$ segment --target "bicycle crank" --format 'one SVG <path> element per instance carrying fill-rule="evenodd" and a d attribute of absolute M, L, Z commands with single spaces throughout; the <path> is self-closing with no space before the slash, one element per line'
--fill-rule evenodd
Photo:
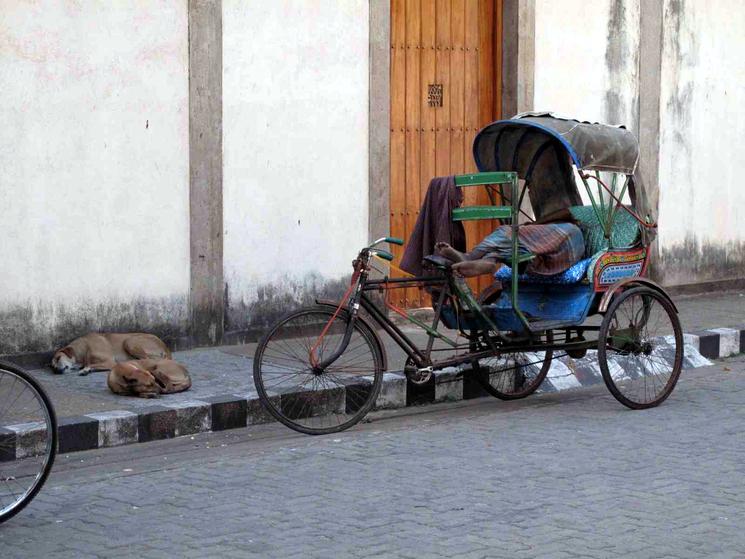
<path fill-rule="evenodd" d="M 431 380 L 433 373 L 433 367 L 430 366 L 421 368 L 417 368 L 415 364 L 411 358 L 407 358 L 404 369 L 404 373 L 409 381 L 416 385 L 423 385 Z"/>

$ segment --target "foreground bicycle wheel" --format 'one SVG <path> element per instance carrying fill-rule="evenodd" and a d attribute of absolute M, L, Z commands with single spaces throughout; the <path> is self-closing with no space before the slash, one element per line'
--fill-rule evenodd
<path fill-rule="evenodd" d="M 681 371 L 684 347 L 681 324 L 673 306 L 667 298 L 655 290 L 643 287 L 628 290 L 612 300 L 603 320 L 599 335 L 598 357 L 604 383 L 618 401 L 632 409 L 643 409 L 657 406 L 667 398 L 675 387 Z"/>
<path fill-rule="evenodd" d="M 57 446 L 57 427 L 55 414 L 48 397 L 39 384 L 28 373 L 10 363 L 0 362 L 0 524 L 19 512 L 34 498 L 45 482 L 53 464 Z M 25 443 L 22 447 L 16 445 L 16 439 L 19 432 L 23 432 Z"/>
<path fill-rule="evenodd" d="M 344 430 L 359 422 L 371 409 L 380 391 L 384 369 L 382 350 L 373 332 L 361 320 L 355 322 L 349 343 L 343 354 L 323 371 L 316 370 L 311 362 L 311 350 L 315 352 L 316 362 L 321 362 L 336 351 L 341 343 L 349 321 L 346 311 L 333 318 L 335 309 L 328 307 L 313 307 L 291 313 L 277 323 L 258 344 L 254 360 L 254 380 L 261 402 L 271 415 L 288 427 L 305 434 L 326 434 Z"/>

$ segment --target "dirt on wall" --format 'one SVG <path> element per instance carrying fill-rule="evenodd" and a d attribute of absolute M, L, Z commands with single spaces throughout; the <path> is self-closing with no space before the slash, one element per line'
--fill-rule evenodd
<path fill-rule="evenodd" d="M 31 302 L 13 305 L 0 310 L 0 354 L 11 354 L 49 352 L 64 345 L 73 339 L 92 331 L 111 332 L 148 332 L 159 336 L 172 347 L 180 345 L 188 332 L 188 301 L 186 296 L 175 296 L 158 299 L 137 299 L 133 301 L 117 301 L 111 300 L 102 302 L 78 301 L 70 303 L 42 304 Z"/>

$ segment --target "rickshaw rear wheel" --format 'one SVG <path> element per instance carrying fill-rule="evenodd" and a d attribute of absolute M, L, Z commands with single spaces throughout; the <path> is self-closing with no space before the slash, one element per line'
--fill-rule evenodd
<path fill-rule="evenodd" d="M 524 398 L 534 393 L 540 386 L 550 370 L 554 350 L 547 350 L 543 352 L 517 352 L 513 353 L 505 352 L 486 359 L 481 359 L 474 367 L 473 373 L 479 383 L 488 394 L 503 400 L 512 400 Z M 541 336 L 545 338 L 545 343 L 549 344 L 553 343 L 553 335 L 550 330 Z"/>
<path fill-rule="evenodd" d="M 657 406 L 669 396 L 677 382 L 682 368 L 683 352 L 683 339 L 682 328 L 675 308 L 664 294 L 646 287 L 638 287 L 625 291 L 613 299 L 603 319 L 598 338 L 598 359 L 604 381 L 608 389 L 619 402 L 632 409 L 644 409 Z"/>
<path fill-rule="evenodd" d="M 295 431 L 313 435 L 328 434 L 342 431 L 356 424 L 372 409 L 382 386 L 385 358 L 376 336 L 360 317 L 355 321 L 348 345 L 339 358 L 321 371 L 314 365 L 334 353 L 342 341 L 350 319 L 345 309 L 336 315 L 333 307 L 319 306 L 302 309 L 288 314 L 273 326 L 258 344 L 254 358 L 253 378 L 262 405 L 274 418 Z"/>

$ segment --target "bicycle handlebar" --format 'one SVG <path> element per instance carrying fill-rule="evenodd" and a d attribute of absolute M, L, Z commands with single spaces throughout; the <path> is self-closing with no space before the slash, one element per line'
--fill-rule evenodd
<path fill-rule="evenodd" d="M 383 237 L 376 240 L 366 248 L 372 248 L 381 243 L 385 242 L 397 245 L 402 246 L 404 243 L 403 239 L 392 237 Z"/>
<path fill-rule="evenodd" d="M 393 254 L 387 251 L 378 249 L 374 249 L 373 253 L 382 258 L 388 261 L 392 261 L 394 258 Z"/>

